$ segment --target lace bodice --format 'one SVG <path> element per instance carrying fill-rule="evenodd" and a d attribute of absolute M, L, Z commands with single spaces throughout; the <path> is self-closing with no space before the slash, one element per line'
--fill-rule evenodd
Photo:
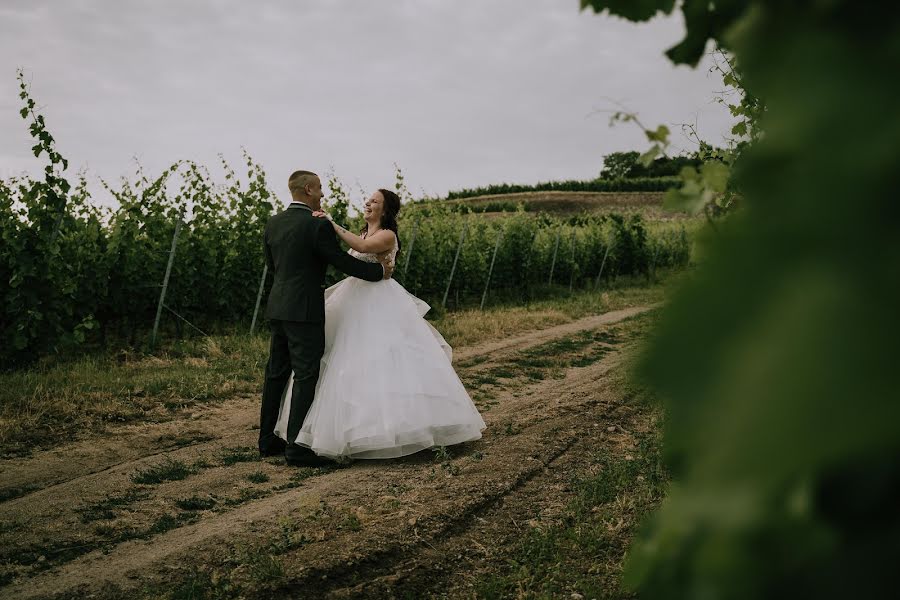
<path fill-rule="evenodd" d="M 395 233 L 394 242 L 392 249 L 380 255 L 372 253 L 361 253 L 351 248 L 348 252 L 350 255 L 366 262 L 373 262 L 371 263 L 379 262 L 379 256 L 389 256 L 391 261 L 395 261 L 398 250 L 397 238 Z"/>

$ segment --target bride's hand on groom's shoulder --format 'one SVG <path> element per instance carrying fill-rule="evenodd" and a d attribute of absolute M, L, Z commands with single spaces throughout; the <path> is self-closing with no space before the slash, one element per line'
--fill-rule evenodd
<path fill-rule="evenodd" d="M 326 218 L 326 219 L 330 220 L 329 216 L 325 211 L 319 210 L 317 211 L 313 211 L 313 213 L 312 213 L 314 217 Z"/>

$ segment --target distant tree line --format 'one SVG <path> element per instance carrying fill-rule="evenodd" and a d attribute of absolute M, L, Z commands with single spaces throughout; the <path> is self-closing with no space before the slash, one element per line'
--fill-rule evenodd
<path fill-rule="evenodd" d="M 555 191 L 584 192 L 664 192 L 680 184 L 682 171 L 686 166 L 698 170 L 708 158 L 714 148 L 707 145 L 701 151 L 677 156 L 660 156 L 645 166 L 639 159 L 641 155 L 638 151 L 614 152 L 604 156 L 602 170 L 597 178 L 589 180 L 550 181 L 533 184 L 500 184 L 449 191 L 445 199 L 452 200 L 482 196 L 529 192 Z"/>
<path fill-rule="evenodd" d="M 703 161 L 700 156 L 696 153 L 671 157 L 663 156 L 654 159 L 649 166 L 645 166 L 639 161 L 640 153 L 636 151 L 614 152 L 603 157 L 603 167 L 600 173 L 600 179 L 609 180 L 644 178 L 677 177 L 685 167 L 699 168 Z"/>

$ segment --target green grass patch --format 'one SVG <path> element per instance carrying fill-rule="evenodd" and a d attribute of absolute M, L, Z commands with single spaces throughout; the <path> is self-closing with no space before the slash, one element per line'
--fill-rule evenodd
<path fill-rule="evenodd" d="M 504 379 L 498 384 L 509 390 L 527 383 L 541 381 L 548 378 L 559 378 L 565 376 L 567 369 L 587 366 L 595 363 L 616 348 L 645 334 L 655 321 L 657 310 L 639 314 L 598 330 L 580 332 L 570 337 L 552 340 L 543 344 L 521 351 L 481 373 L 461 376 L 471 386 L 474 382 Z M 489 407 L 490 403 L 483 402 L 486 397 L 494 398 L 489 388 L 477 387 L 471 392 L 474 400 Z"/>
<path fill-rule="evenodd" d="M 30 569 L 29 574 L 33 575 L 71 561 L 83 555 L 99 549 L 109 550 L 123 542 L 135 539 L 147 539 L 159 534 L 197 520 L 198 516 L 190 513 L 181 513 L 177 515 L 166 514 L 161 516 L 144 529 L 117 526 L 113 523 L 99 523 L 93 527 L 93 532 L 96 537 L 92 539 L 81 540 L 77 543 L 61 543 L 49 540 L 22 546 L 8 546 L 0 550 L 0 564 L 25 566 Z"/>
<path fill-rule="evenodd" d="M 221 461 L 223 465 L 228 466 L 243 462 L 256 462 L 260 460 L 260 455 L 258 449 L 251 447 L 233 447 L 224 449 L 220 456 Z"/>
<path fill-rule="evenodd" d="M 509 366 L 501 366 L 492 368 L 488 371 L 491 377 L 498 379 L 510 379 L 515 378 L 518 374 L 517 370 L 512 368 Z"/>
<path fill-rule="evenodd" d="M 257 471 L 249 474 L 245 478 L 252 483 L 264 483 L 270 480 L 269 475 L 261 471 Z"/>
<path fill-rule="evenodd" d="M 10 500 L 26 495 L 36 490 L 40 489 L 40 486 L 35 484 L 27 484 L 25 485 L 13 487 L 0 490 L 0 502 L 4 502 Z"/>
<path fill-rule="evenodd" d="M 234 586 L 227 576 L 222 576 L 217 572 L 211 572 L 203 570 L 188 573 L 184 579 L 173 585 L 168 583 L 146 586 L 141 591 L 141 598 L 147 598 L 171 600 L 205 600 L 235 598 Z"/>
<path fill-rule="evenodd" d="M 346 529 L 350 531 L 357 532 L 362 530 L 362 524 L 357 515 L 351 512 L 344 516 L 338 526 L 341 529 Z"/>
<path fill-rule="evenodd" d="M 147 538 L 175 529 L 185 524 L 196 522 L 200 517 L 192 512 L 183 512 L 176 515 L 169 514 L 163 515 L 156 520 L 138 537 Z"/>
<path fill-rule="evenodd" d="M 432 321 L 450 345 L 456 347 L 475 345 L 487 341 L 501 339 L 534 330 L 567 323 L 580 318 L 626 308 L 663 302 L 672 288 L 677 287 L 689 271 L 667 271 L 659 270 L 658 281 L 648 281 L 643 277 L 620 278 L 596 290 L 588 289 L 569 292 L 566 286 L 554 286 L 536 290 L 532 299 L 525 301 L 517 300 L 486 307 L 483 311 L 475 308 L 443 313 Z M 460 367 L 476 366 L 484 359 L 479 358 L 461 362 Z"/>
<path fill-rule="evenodd" d="M 147 469 L 138 471 L 131 475 L 131 479 L 135 484 L 153 485 L 162 483 L 166 481 L 182 480 L 195 472 L 192 468 L 182 461 L 166 458 L 162 463 L 152 466 Z"/>
<path fill-rule="evenodd" d="M 271 494 L 271 491 L 263 490 L 256 488 L 243 488 L 239 491 L 238 496 L 226 498 L 222 501 L 222 505 L 231 507 L 240 505 L 252 500 L 265 497 Z"/>
<path fill-rule="evenodd" d="M 469 378 L 470 384 L 474 386 L 491 385 L 496 385 L 499 383 L 496 377 L 489 373 L 476 373 Z"/>
<path fill-rule="evenodd" d="M 49 357 L 26 369 L 0 372 L 0 455 L 15 456 L 28 455 L 32 450 L 54 446 L 81 433 L 104 430 L 108 425 L 150 419 L 160 420 L 174 417 L 175 411 L 261 389 L 263 370 L 268 348 L 268 339 L 263 335 L 236 334 L 193 339 L 167 344 L 154 355 L 124 351 L 82 356 L 75 359 L 57 359 Z"/>
<path fill-rule="evenodd" d="M 211 496 L 202 497 L 194 495 L 189 498 L 177 499 L 174 504 L 180 509 L 184 511 L 199 511 L 212 509 L 217 504 L 217 500 Z"/>
<path fill-rule="evenodd" d="M 516 597 L 541 598 L 569 597 L 575 592 L 586 598 L 620 598 L 628 594 L 621 589 L 620 578 L 624 554 L 639 524 L 664 495 L 667 477 L 661 464 L 658 440 L 655 435 L 640 440 L 639 448 L 631 455 L 600 454 L 594 458 L 594 475 L 577 476 L 571 486 L 574 494 L 559 520 L 530 529 L 510 550 L 502 566 L 480 577 L 475 583 L 474 596 L 487 599 Z"/>
<path fill-rule="evenodd" d="M 305 480 L 309 478 L 326 474 L 336 470 L 341 467 L 337 465 L 333 466 L 319 467 L 303 467 L 296 470 L 290 477 L 288 482 L 274 486 L 273 491 L 280 491 L 286 489 L 296 488 L 301 486 Z"/>
<path fill-rule="evenodd" d="M 139 488 L 132 488 L 121 494 L 108 496 L 96 502 L 84 505 L 75 509 L 79 515 L 82 523 L 89 523 L 94 521 L 115 519 L 118 515 L 117 510 L 130 506 L 134 502 L 146 499 L 149 495 L 149 491 Z"/>

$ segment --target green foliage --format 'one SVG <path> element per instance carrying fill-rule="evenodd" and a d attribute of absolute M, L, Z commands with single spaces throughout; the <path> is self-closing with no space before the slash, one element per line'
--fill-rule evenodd
<path fill-rule="evenodd" d="M 610 118 L 610 125 L 617 123 L 634 123 L 643 131 L 651 146 L 640 156 L 636 152 L 614 153 L 605 157 L 601 176 L 630 177 L 677 176 L 676 181 L 667 187 L 664 205 L 667 209 L 695 214 L 703 211 L 709 220 L 726 213 L 737 205 L 741 196 L 739 180 L 733 167 L 742 155 L 761 136 L 760 119 L 765 112 L 765 103 L 748 89 L 738 69 L 736 59 L 719 47 L 713 54 L 716 64 L 709 70 L 720 74 L 726 87 L 724 91 L 717 93 L 716 101 L 727 105 L 732 115 L 740 120 L 732 127 L 732 133 L 738 137 L 729 141 L 728 148 L 718 148 L 699 138 L 695 127 L 687 124 L 681 126 L 698 144 L 698 150 L 691 155 L 670 157 L 665 154 L 670 145 L 668 127 L 661 125 L 654 130 L 647 128 L 638 118 L 637 114 L 623 109 L 614 111 Z M 736 104 L 731 101 L 733 95 L 738 95 L 741 100 Z M 595 10 L 600 10 L 599 3 L 594 3 Z"/>
<path fill-rule="evenodd" d="M 702 161 L 698 154 L 677 156 L 673 157 L 663 156 L 656 158 L 646 166 L 639 161 L 640 153 L 632 151 L 630 152 L 614 152 L 605 156 L 603 160 L 603 168 L 599 177 L 606 179 L 673 177 L 679 176 L 683 167 L 699 167 Z"/>
<path fill-rule="evenodd" d="M 733 133 L 759 136 L 735 153 L 731 179 L 743 196 L 740 209 L 706 233 L 704 265 L 671 302 L 640 370 L 667 402 L 666 459 L 677 485 L 631 551 L 625 576 L 643 598 L 814 598 L 887 597 L 894 593 L 894 563 L 900 547 L 900 404 L 896 400 L 896 340 L 900 337 L 896 191 L 900 181 L 900 113 L 895 109 L 900 86 L 900 56 L 897 33 L 900 8 L 891 3 L 812 2 L 703 2 L 688 0 L 681 4 L 687 27 L 686 40 L 668 52 L 675 62 L 695 64 L 710 37 L 734 55 L 744 89 L 755 99 L 740 111 L 750 122 Z M 592 7 L 631 17 L 609 2 L 594 1 Z M 704 174 L 721 187 L 721 171 Z M 668 13 L 672 3 L 659 1 L 656 6 Z"/>
<path fill-rule="evenodd" d="M 0 322 L 0 355 L 21 352 L 39 342 L 42 351 L 49 351 L 55 346 L 72 346 L 95 326 L 94 315 L 80 311 L 96 290 L 80 286 L 81 277 L 95 268 L 102 243 L 99 234 L 100 212 L 86 205 L 86 188 L 83 183 L 73 190 L 62 174 L 68 167 L 67 160 L 56 151 L 54 139 L 47 130 L 43 116 L 36 114 L 34 100 L 29 96 L 23 73 L 19 71 L 20 98 L 25 102 L 20 114 L 31 121 L 30 132 L 36 143 L 32 149 L 36 157 L 46 154 L 47 162 L 42 180 L 15 179 L 0 182 L 0 237 L 3 243 L 0 252 L 0 278 L 3 282 L 3 318 Z M 84 258 L 84 262 L 76 263 L 69 260 L 72 255 Z"/>
<path fill-rule="evenodd" d="M 637 177 L 633 178 L 615 180 L 599 179 L 584 181 L 573 180 L 544 182 L 532 185 L 508 184 L 498 184 L 482 187 L 448 192 L 447 200 L 467 198 L 488 195 L 496 195 L 529 192 L 551 191 L 592 192 L 664 191 L 679 183 L 678 177 Z"/>
<path fill-rule="evenodd" d="M 435 305 L 443 298 L 463 228 L 466 233 L 448 298 L 448 306 L 456 307 L 482 297 L 498 236 L 502 235 L 490 279 L 490 291 L 526 301 L 537 287 L 551 283 L 582 288 L 593 286 L 603 264 L 602 282 L 619 275 L 648 275 L 654 267 L 686 265 L 691 257 L 687 235 L 679 228 L 667 228 L 650 235 L 641 216 L 602 215 L 578 216 L 564 219 L 542 214 L 534 217 L 521 211 L 490 220 L 460 212 L 445 203 L 404 206 L 399 219 L 401 241 L 405 250 L 412 248 L 410 255 L 399 254 L 395 278 L 412 293 Z"/>
<path fill-rule="evenodd" d="M 0 182 L 0 279 L 9 283 L 0 294 L 4 317 L 0 323 L 0 357 L 5 365 L 23 363 L 48 353 L 69 351 L 86 342 L 103 343 L 110 336 L 134 345 L 152 326 L 166 263 L 177 221 L 186 220 L 179 239 L 166 304 L 201 326 L 208 323 L 245 321 L 251 317 L 263 264 L 261 248 L 262 229 L 274 206 L 262 169 L 244 152 L 247 177 L 243 184 L 223 159 L 225 186 L 214 185 L 206 169 L 190 161 L 178 161 L 152 180 L 138 167 L 134 183 L 123 179 L 118 186 L 103 183 L 119 204 L 114 212 L 92 205 L 83 174 L 74 189 L 62 175 L 68 163 L 57 153 L 42 116 L 36 113 L 21 71 L 19 77 L 24 117 L 32 120 L 31 132 L 36 141 L 35 154 L 48 157 L 43 180 L 15 179 Z M 171 195 L 168 187 L 180 184 L 177 194 Z M 173 322 L 180 332 L 182 321 Z"/>
<path fill-rule="evenodd" d="M 648 21 L 659 13 L 670 14 L 675 6 L 675 0 L 608 0 L 604 1 L 588 0 L 581 0 L 581 9 L 590 7 L 598 13 L 608 9 L 611 14 L 617 15 L 633 21 Z"/>
<path fill-rule="evenodd" d="M 627 152 L 613 152 L 603 157 L 603 168 L 599 176 L 604 179 L 621 179 L 627 177 L 631 170 L 636 166 L 640 153 L 636 151 L 631 151 Z"/>
<path fill-rule="evenodd" d="M 326 175 L 326 184 L 330 193 L 327 198 L 323 198 L 321 203 L 322 209 L 329 213 L 333 220 L 337 223 L 343 225 L 347 225 L 349 217 L 350 201 L 348 194 L 344 191 L 342 183 L 331 167 Z"/>
<path fill-rule="evenodd" d="M 408 203 L 413 201 L 414 199 L 411 193 L 405 183 L 405 178 L 400 167 L 397 163 L 394 163 L 395 171 L 395 190 L 400 198 L 402 203 Z"/>

